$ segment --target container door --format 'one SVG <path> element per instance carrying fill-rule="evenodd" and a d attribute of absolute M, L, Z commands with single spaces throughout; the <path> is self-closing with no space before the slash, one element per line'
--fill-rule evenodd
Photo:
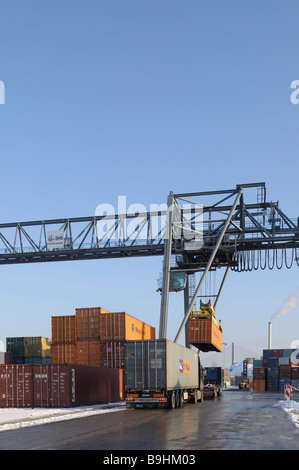
<path fill-rule="evenodd" d="M 45 365 L 39 364 L 41 365 L 33 365 L 34 383 L 34 406 L 39 407 L 51 407 L 50 394 L 50 389 L 49 389 L 51 377 L 50 378 L 51 370 L 49 365 Z"/>
<path fill-rule="evenodd" d="M 3 407 L 12 407 L 14 406 L 13 395 L 13 366 L 11 365 L 7 365 L 5 366 L 1 366 L 0 381 L 0 406 Z"/>
<path fill-rule="evenodd" d="M 152 389 L 159 389 L 166 388 L 166 341 L 148 341 L 150 349 L 149 354 L 150 354 L 149 359 L 149 375 L 150 379 L 149 388 Z"/>
<path fill-rule="evenodd" d="M 16 406 L 24 408 L 25 407 L 32 407 L 33 403 L 32 390 L 32 365 L 15 365 L 16 389 Z"/>

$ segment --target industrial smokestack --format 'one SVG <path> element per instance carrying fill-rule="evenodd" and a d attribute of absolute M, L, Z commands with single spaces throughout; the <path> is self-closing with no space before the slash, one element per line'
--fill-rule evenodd
<path fill-rule="evenodd" d="M 272 349 L 272 324 L 270 321 L 268 324 L 268 349 Z"/>
<path fill-rule="evenodd" d="M 232 343 L 232 365 L 235 364 L 235 345 L 236 344 Z"/>

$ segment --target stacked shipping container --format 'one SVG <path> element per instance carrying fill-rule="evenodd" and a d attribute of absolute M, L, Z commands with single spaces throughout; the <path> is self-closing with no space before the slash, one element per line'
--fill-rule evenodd
<path fill-rule="evenodd" d="M 53 362 L 52 361 L 52 356 L 51 339 L 38 336 L 40 337 L 10 337 L 6 338 L 6 347 L 7 353 L 11 354 L 11 362 L 15 364 L 49 363 Z"/>
<path fill-rule="evenodd" d="M 109 313 L 101 316 L 100 321 L 101 355 L 101 365 L 104 367 L 114 367 L 124 369 L 125 365 L 125 345 L 127 341 L 134 340 L 142 340 L 155 339 L 155 329 L 141 321 L 131 316 L 124 312 L 116 312 L 114 313 Z"/>
<path fill-rule="evenodd" d="M 76 309 L 76 314 L 72 316 L 52 317 L 52 345 L 53 363 L 67 363 L 125 369 L 125 344 L 127 340 L 144 339 L 155 339 L 155 329 L 143 322 L 129 315 L 125 312 L 111 312 L 101 307 L 95 308 L 84 308 Z"/>
<path fill-rule="evenodd" d="M 52 362 L 57 364 L 66 363 L 75 363 L 76 359 L 76 346 L 75 323 L 75 315 L 71 316 L 57 316 L 51 318 L 52 338 Z"/>
<path fill-rule="evenodd" d="M 123 400 L 124 386 L 125 345 L 128 340 L 139 339 L 155 339 L 155 329 L 124 312 L 118 312 L 112 313 L 102 308 L 94 308 L 76 309 L 76 314 L 71 316 L 56 316 L 51 317 L 52 340 L 40 337 L 7 338 L 7 349 L 9 358 L 13 357 L 13 363 L 0 365 L 0 407 L 66 407 L 119 401 Z"/>
<path fill-rule="evenodd" d="M 80 364 L 96 366 L 101 366 L 101 354 L 100 331 L 100 321 L 101 315 L 109 313 L 109 311 L 100 307 L 95 308 L 80 308 L 76 309 L 76 360 L 75 364 Z"/>
<path fill-rule="evenodd" d="M 297 381 L 299 377 L 299 367 L 295 364 L 293 362 L 294 349 L 270 349 L 266 350 L 263 350 L 263 355 L 262 359 L 254 361 L 253 366 L 253 379 L 254 377 L 253 388 L 256 391 L 268 391 L 273 392 L 284 391 L 284 386 L 289 384 L 294 386 L 299 385 L 299 381 Z"/>

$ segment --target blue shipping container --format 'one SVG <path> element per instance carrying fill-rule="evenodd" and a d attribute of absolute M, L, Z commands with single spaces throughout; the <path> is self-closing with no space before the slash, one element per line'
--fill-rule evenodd
<path fill-rule="evenodd" d="M 270 367 L 271 368 L 279 365 L 279 358 L 277 357 L 278 358 L 274 357 L 270 357 L 269 359 L 268 357 L 268 367 Z"/>
<path fill-rule="evenodd" d="M 219 374 L 221 378 L 221 375 L 220 368 L 216 367 L 206 367 L 205 370 L 206 370 L 206 374 L 205 378 L 208 380 L 216 380 L 219 378 Z"/>
<path fill-rule="evenodd" d="M 279 366 L 274 366 L 276 367 L 272 366 L 274 367 L 268 367 L 267 369 L 268 377 L 274 377 L 274 378 L 279 376 Z"/>
<path fill-rule="evenodd" d="M 279 380 L 270 380 L 268 381 L 267 382 L 267 391 L 271 391 L 274 392 L 279 391 Z"/>
<path fill-rule="evenodd" d="M 272 357 L 272 349 L 266 349 L 268 350 L 263 350 L 263 359 L 267 359 L 271 357 Z"/>

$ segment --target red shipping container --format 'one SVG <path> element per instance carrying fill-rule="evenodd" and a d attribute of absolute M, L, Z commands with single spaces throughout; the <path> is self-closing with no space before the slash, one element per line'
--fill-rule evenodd
<path fill-rule="evenodd" d="M 23 364 L 17 365 L 0 365 L 0 407 L 20 407 L 24 408 L 28 407 L 32 407 L 32 395 L 33 391 L 32 386 L 32 366 Z"/>
<path fill-rule="evenodd" d="M 280 378 L 291 378 L 292 376 L 292 366 L 288 364 L 283 364 L 279 366 L 279 374 Z"/>
<path fill-rule="evenodd" d="M 44 407 L 48 408 L 85 406 L 97 404 L 122 401 L 124 397 L 123 392 L 123 370 L 119 369 L 113 369 L 66 364 L 53 364 L 15 365 L 10 364 L 8 365 L 0 365 L 0 407 Z"/>
<path fill-rule="evenodd" d="M 46 365 L 33 365 L 34 377 L 33 375 L 34 387 L 34 406 L 39 407 L 69 407 L 84 406 L 103 403 L 123 401 L 123 371 L 120 369 L 112 369 L 80 365 L 74 365 L 66 364 L 64 365 L 52 364 Z"/>
<path fill-rule="evenodd" d="M 272 357 L 283 357 L 283 349 L 273 349 L 272 352 Z"/>
<path fill-rule="evenodd" d="M 293 365 L 291 371 L 291 378 L 294 379 L 299 379 L 299 366 Z"/>
<path fill-rule="evenodd" d="M 256 367 L 258 368 L 253 368 L 253 379 L 256 380 L 265 380 L 267 375 L 267 368 L 263 367 Z"/>

